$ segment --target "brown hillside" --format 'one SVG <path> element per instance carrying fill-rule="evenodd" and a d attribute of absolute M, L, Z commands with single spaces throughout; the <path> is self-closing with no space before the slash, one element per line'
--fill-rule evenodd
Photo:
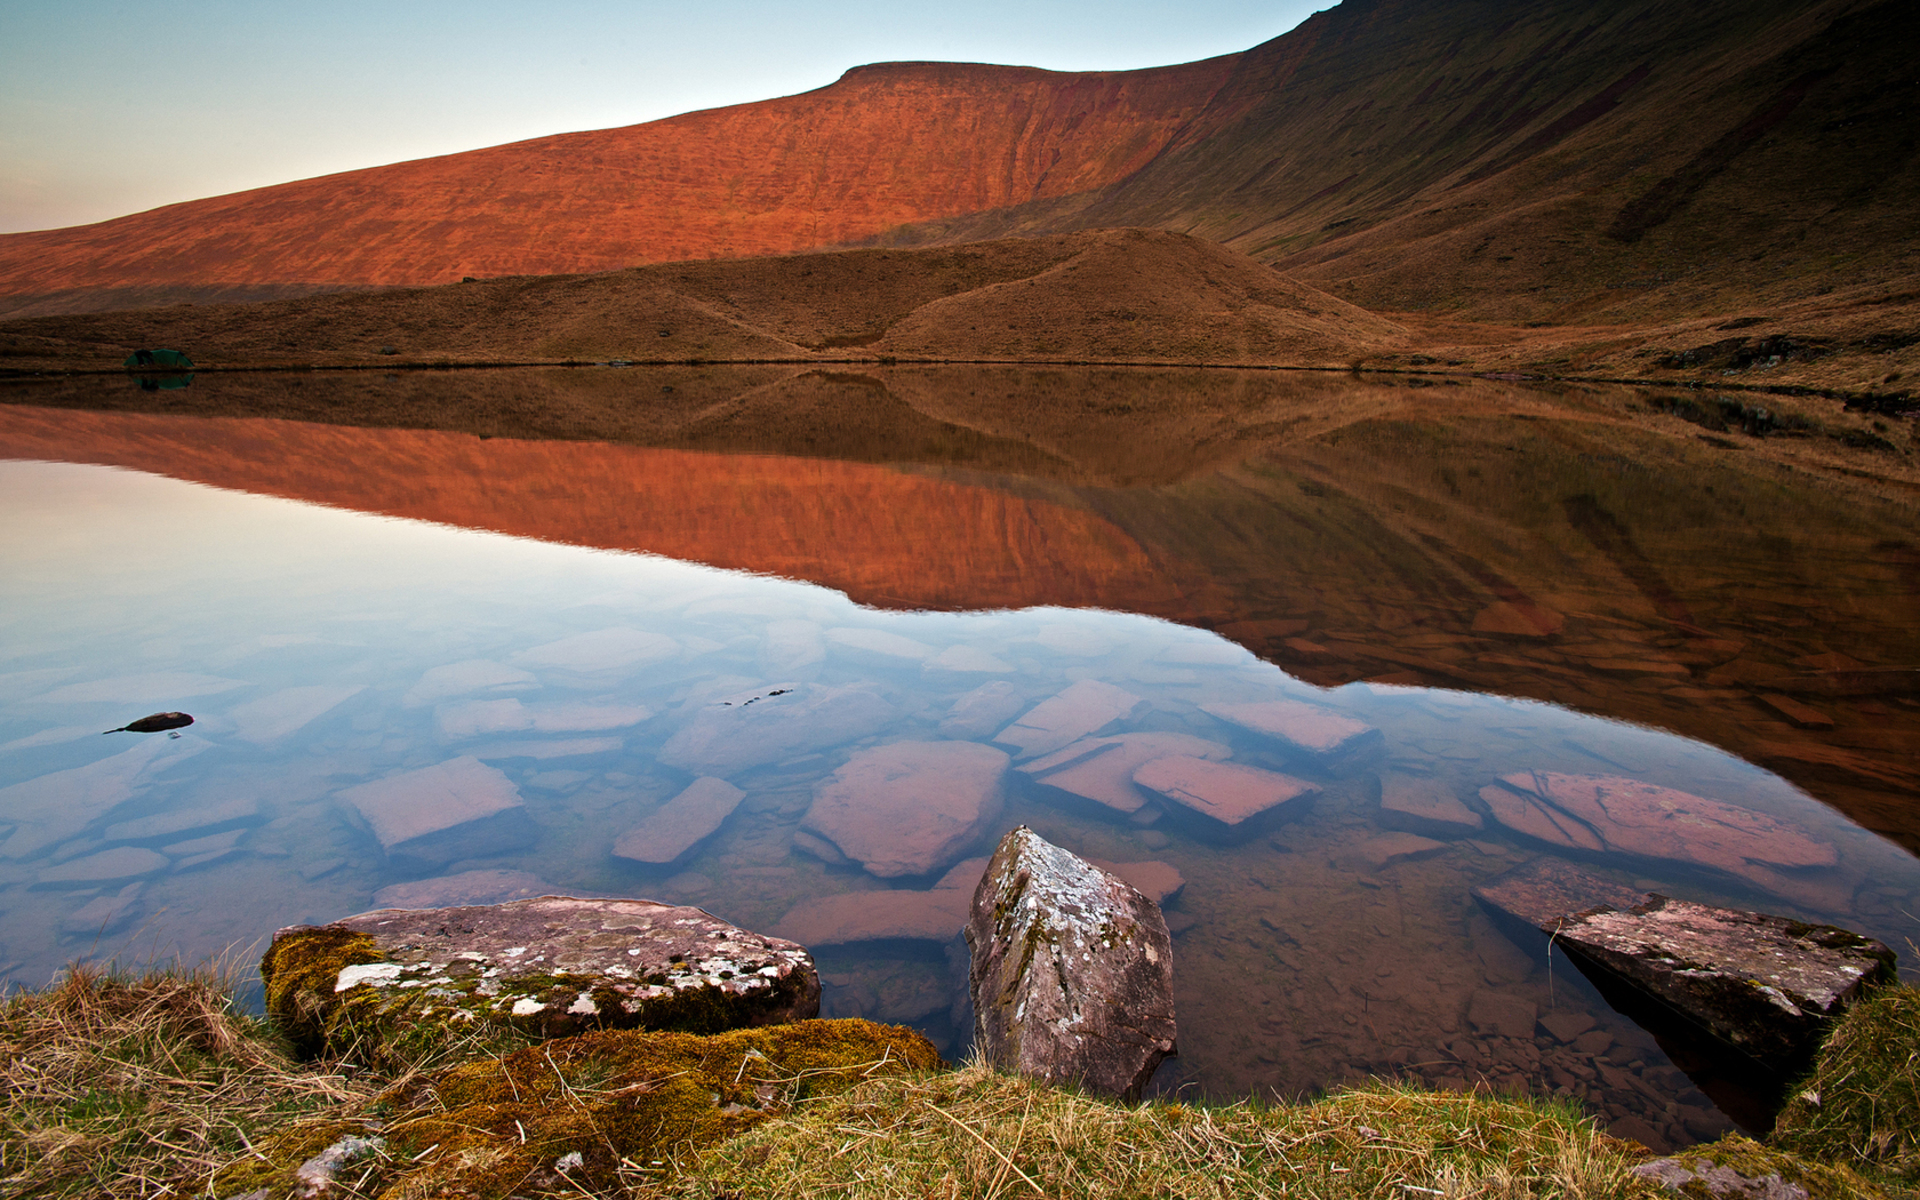
<path fill-rule="evenodd" d="M 89 226 L 0 237 L 0 291 L 13 311 L 81 311 L 97 305 L 73 293 L 115 288 L 110 304 L 197 298 L 203 288 L 282 284 L 429 284 L 482 276 L 603 271 L 648 262 L 770 254 L 855 241 L 908 221 L 988 209 L 1100 187 L 1136 170 L 1187 129 L 1232 68 L 1231 57 L 1146 71 L 1073 73 L 968 64 L 903 63 L 857 68 L 827 87 L 803 95 L 701 112 L 625 128 L 559 135 L 483 150 L 374 168 L 175 205 Z"/>
<path fill-rule="evenodd" d="M 135 347 L 168 346 L 186 351 L 199 366 L 599 360 L 722 361 L 896 356 L 953 359 L 1040 358 L 1121 361 L 1227 361 L 1339 366 L 1404 345 L 1403 328 L 1208 241 L 1159 231 L 1112 230 L 923 250 L 882 250 L 658 265 L 596 275 L 518 277 L 426 288 L 354 292 L 244 305 L 210 305 L 17 319 L 0 326 L 0 359 L 14 366 L 115 367 Z"/>
<path fill-rule="evenodd" d="M 168 299 L 274 295 L 293 287 L 428 283 L 486 275 L 596 271 L 646 262 L 789 252 L 880 237 L 892 244 L 949 243 L 1077 228 L 1151 226 L 1221 242 L 1371 309 L 1440 311 L 1500 322 L 1663 321 L 1817 296 L 1822 288 L 1873 283 L 1901 291 L 1919 271 L 1912 214 L 1920 209 L 1920 84 L 1909 57 L 1920 38 L 1920 8 L 1907 0 L 1539 0 L 1351 0 L 1244 54 L 1149 71 L 1072 74 L 961 64 L 896 64 L 858 69 L 819 91 L 626 128 L 559 136 L 177 205 L 87 227 L 0 237 L 0 296 L 10 312 L 76 311 Z"/>

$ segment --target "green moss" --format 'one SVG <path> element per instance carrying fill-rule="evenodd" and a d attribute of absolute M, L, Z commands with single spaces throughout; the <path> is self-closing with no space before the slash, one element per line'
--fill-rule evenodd
<path fill-rule="evenodd" d="M 1805 1155 L 1910 1183 L 1920 1182 L 1920 990 L 1899 985 L 1882 988 L 1853 1006 L 1829 1035 L 1810 1074 L 1795 1087 L 1770 1139 L 1774 1145 Z"/>
<path fill-rule="evenodd" d="M 345 967 L 387 961 L 370 935 L 329 926 L 283 934 L 275 939 L 259 964 L 269 1016 L 299 1054 L 317 1054 L 327 1040 L 332 995 L 340 971 Z"/>
<path fill-rule="evenodd" d="M 1692 1148 L 1671 1156 L 1697 1173 L 1715 1166 L 1731 1169 L 1749 1180 L 1761 1180 L 1771 1176 L 1804 1189 L 1812 1200 L 1884 1200 L 1890 1194 L 1849 1168 L 1813 1161 L 1757 1142 L 1734 1133 L 1710 1144 Z M 1680 1194 L 1705 1200 L 1728 1195 L 1724 1189 L 1716 1193 L 1699 1180 L 1682 1185 Z"/>
<path fill-rule="evenodd" d="M 943 1067 L 930 1043 L 911 1030 L 858 1020 L 808 1021 L 705 1036 L 668 1032 L 602 1031 L 530 1046 L 495 1059 L 467 1063 L 397 1088 L 384 1098 L 399 1114 L 385 1125 L 396 1156 L 421 1156 L 406 1172 L 408 1193 L 501 1196 L 518 1187 L 559 1185 L 555 1161 L 577 1151 L 583 1162 L 565 1177 L 590 1189 L 622 1186 L 665 1172 L 685 1150 L 714 1145 L 810 1098 L 837 1094 L 868 1078 Z"/>

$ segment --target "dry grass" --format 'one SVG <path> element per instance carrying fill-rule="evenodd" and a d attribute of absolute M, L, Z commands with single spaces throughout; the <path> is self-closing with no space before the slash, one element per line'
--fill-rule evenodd
<path fill-rule="evenodd" d="M 305 1115 L 366 1102 L 368 1089 L 335 1070 L 295 1066 L 263 1024 L 233 1010 L 227 973 L 216 967 L 127 977 L 97 968 L 77 966 L 50 990 L 12 995 L 0 1009 L 0 1195 L 53 1197 L 145 1197 L 199 1194 L 212 1172 L 250 1154 L 272 1132 Z"/>
<path fill-rule="evenodd" d="M 1889 987 L 1853 1007 L 1825 1043 L 1811 1076 L 1801 1084 L 1779 1120 L 1773 1141 L 1785 1149 L 1911 1184 L 1920 1182 L 1920 988 Z"/>
<path fill-rule="evenodd" d="M 985 1197 L 1198 1197 L 1251 1196 L 1449 1198 L 1557 1197 L 1566 1198 L 1653 1196 L 1659 1189 L 1628 1173 L 1646 1152 L 1605 1136 L 1570 1110 L 1479 1095 L 1433 1095 L 1381 1084 L 1295 1107 L 1150 1105 L 1131 1109 L 972 1065 L 947 1074 L 875 1082 L 767 1124 L 712 1151 L 663 1190 L 665 1195 L 691 1197 Z"/>

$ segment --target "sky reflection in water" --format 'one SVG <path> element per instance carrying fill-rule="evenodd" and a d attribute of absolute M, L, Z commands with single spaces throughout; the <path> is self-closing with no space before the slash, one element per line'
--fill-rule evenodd
<path fill-rule="evenodd" d="M 1467 800 L 1505 774 L 1529 770 L 1639 778 L 1794 821 L 1838 850 L 1834 869 L 1749 879 L 1644 859 L 1618 864 L 1620 879 L 1674 895 L 1835 920 L 1905 948 L 1920 880 L 1916 863 L 1766 771 L 1692 740 L 1526 701 L 1367 683 L 1315 689 L 1213 634 L 1134 614 L 1050 608 L 963 614 L 877 612 L 810 584 L 249 496 L 106 467 L 11 462 L 0 470 L 0 972 L 13 985 L 38 985 L 75 956 L 200 956 L 259 945 L 279 925 L 322 921 L 411 898 L 441 903 L 531 889 L 638 895 L 699 905 L 751 929 L 799 930 L 824 896 L 897 887 L 926 893 L 1015 822 L 1103 862 L 1170 864 L 1185 886 L 1167 906 L 1176 941 L 1182 1055 L 1159 1080 L 1223 1095 L 1311 1089 L 1367 1072 L 1409 1071 L 1434 1081 L 1476 1075 L 1592 1097 L 1603 1113 L 1639 1113 L 1673 1140 L 1710 1134 L 1724 1122 L 1653 1045 L 1564 967 L 1551 974 L 1498 933 L 1467 897 L 1472 885 L 1539 852 L 1495 823 L 1421 844 L 1389 831 L 1380 814 L 1381 785 L 1424 780 Z M 1250 838 L 1221 840 L 1151 803 L 1129 817 L 1010 770 L 1004 807 L 980 837 L 891 878 L 828 861 L 801 828 L 818 786 L 854 755 L 891 742 L 992 739 L 1035 704 L 1089 679 L 1139 698 L 1134 712 L 1102 731 L 1182 733 L 1230 748 L 1233 760 L 1285 772 L 1321 789 L 1306 813 Z M 920 1026 L 955 1053 L 965 1049 L 962 950 L 932 940 L 892 938 L 819 947 L 828 1015 L 863 1015 Z M 450 762 L 452 776 L 521 805 L 511 827 L 492 816 L 385 850 L 358 806 L 382 780 Z M 1607 1086 L 1555 1041 L 1478 1037 L 1465 1014 L 1485 991 L 1585 1014 L 1674 1110 Z M 1323 762 L 1210 716 L 1202 707 L 1282 698 L 1310 701 L 1381 731 L 1345 759 Z M 722 776 L 746 794 L 716 832 L 674 863 L 648 867 L 611 853 L 701 773 Z M 773 748 L 764 724 L 686 751 L 691 724 L 781 687 L 830 716 Z M 99 733 L 155 710 L 179 708 L 198 718 L 179 738 Z M 475 871 L 496 873 L 432 891 L 402 885 Z"/>

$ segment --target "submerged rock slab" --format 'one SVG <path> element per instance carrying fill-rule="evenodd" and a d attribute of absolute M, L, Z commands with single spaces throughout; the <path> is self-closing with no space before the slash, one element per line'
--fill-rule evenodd
<path fill-rule="evenodd" d="M 1553 935 L 1572 916 L 1600 908 L 1629 909 L 1645 901 L 1648 894 L 1560 859 L 1543 856 L 1498 874 L 1472 889 L 1472 896 L 1494 914 Z"/>
<path fill-rule="evenodd" d="M 303 1049 L 344 1048 L 363 1036 L 378 1044 L 418 1026 L 446 1028 L 477 1021 L 515 1024 L 551 1037 L 597 1028 L 673 1029 L 704 1033 L 815 1017 L 821 988 L 809 953 L 794 943 L 741 930 L 699 909 L 642 901 L 549 896 L 500 904 L 423 910 L 381 909 L 321 926 L 295 926 L 278 931 L 261 965 L 270 1012 Z"/>
<path fill-rule="evenodd" d="M 952 864 L 999 819 L 1003 801 L 1003 782 L 1009 759 L 1004 752 L 978 743 L 903 741 L 863 750 L 815 787 L 815 798 L 802 822 L 802 831 L 827 840 L 844 855 L 881 877 L 925 875 Z"/>
<path fill-rule="evenodd" d="M 1119 878 L 1050 843 L 1022 825 L 1002 838 L 973 897 L 966 935 L 972 953 L 970 979 L 978 1045 L 991 1063 L 1044 1080 L 1136 1099 L 1159 1063 L 1176 1049 L 1170 937 L 1158 906 Z"/>
<path fill-rule="evenodd" d="M 1081 680 L 1042 702 L 995 735 L 994 742 L 1018 748 L 1018 757 L 1023 759 L 1050 753 L 1082 738 L 1093 734 L 1133 714 L 1143 702 L 1141 697 L 1112 685 L 1095 680 Z"/>
<path fill-rule="evenodd" d="M 1477 835 L 1484 827 L 1484 818 L 1462 802 L 1449 785 L 1437 780 L 1388 775 L 1382 779 L 1380 809 L 1382 823 L 1403 831 L 1428 837 L 1445 839 Z"/>
<path fill-rule="evenodd" d="M 516 786 L 501 772 L 471 756 L 464 756 L 341 791 L 338 798 L 364 821 L 389 856 L 444 863 L 522 847 L 536 839 L 539 830 L 527 816 Z"/>
<path fill-rule="evenodd" d="M 641 825 L 620 837 L 612 850 L 614 856 L 648 864 L 666 864 L 676 861 L 716 831 L 741 803 L 746 793 L 726 781 L 710 776 L 696 780 L 646 819 Z"/>
<path fill-rule="evenodd" d="M 1287 775 L 1237 763 L 1221 762 L 1185 755 L 1158 758 L 1141 766 L 1133 774 L 1134 782 L 1221 830 L 1251 830 L 1259 821 L 1303 804 L 1318 793 L 1318 787 Z"/>
<path fill-rule="evenodd" d="M 1253 703 L 1202 705 L 1202 710 L 1215 718 L 1279 742 L 1285 749 L 1318 757 L 1334 757 L 1346 754 L 1379 739 L 1378 730 L 1364 722 L 1341 715 L 1321 706 L 1298 701 L 1277 699 Z"/>
<path fill-rule="evenodd" d="M 831 748 L 870 735 L 892 723 L 900 715 L 894 706 L 871 689 L 855 685 L 832 687 L 810 684 L 782 684 L 722 697 L 698 710 L 663 746 L 657 758 L 664 764 L 696 774 L 726 778 L 752 768 Z"/>
<path fill-rule="evenodd" d="M 1879 941 L 1832 926 L 1806 924 L 1781 917 L 1655 897 L 1625 911 L 1605 909 L 1576 916 L 1561 925 L 1555 941 L 1589 971 L 1596 968 L 1656 999 L 1728 1045 L 1779 1071 L 1790 1071 L 1805 1063 L 1833 1019 L 1872 985 L 1894 979 L 1894 953 Z"/>
<path fill-rule="evenodd" d="M 1140 732 L 1105 738 L 1084 738 L 1050 754 L 1026 762 L 1017 769 L 1044 785 L 1123 814 L 1133 814 L 1149 803 L 1149 795 L 1133 782 L 1133 773 L 1139 767 L 1158 758 L 1181 755 L 1218 761 L 1232 757 L 1228 746 L 1191 735 L 1174 732 Z"/>
<path fill-rule="evenodd" d="M 1567 849 L 1620 853 L 1692 863 L 1715 868 L 1780 894 L 1797 895 L 1818 881 L 1782 875 L 1782 869 L 1801 871 L 1833 867 L 1838 861 L 1837 849 L 1794 823 L 1756 811 L 1629 778 L 1533 771 L 1510 774 L 1479 791 L 1496 820 L 1514 830 Z"/>

